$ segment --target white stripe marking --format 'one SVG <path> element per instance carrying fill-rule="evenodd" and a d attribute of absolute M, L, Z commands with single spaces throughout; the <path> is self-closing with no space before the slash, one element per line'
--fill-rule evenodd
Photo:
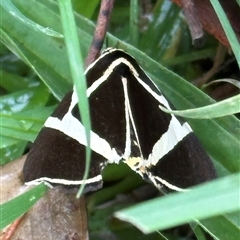
<path fill-rule="evenodd" d="M 140 143 L 137 132 L 134 120 L 132 114 L 129 98 L 127 88 L 127 79 L 122 77 L 123 86 L 124 88 L 123 87 L 124 91 L 124 94 L 126 105 L 125 104 L 127 114 L 129 119 L 129 116 L 132 124 L 133 129 L 137 142 L 137 147 L 138 145 L 140 152 L 142 160 L 143 158 L 143 157 Z M 124 159 L 129 159 L 130 155 L 130 151 L 129 154 L 125 156 L 124 155 Z M 130 144 L 131 147 L 131 141 L 129 138 Z M 129 126 L 129 132 L 130 130 L 130 124 Z M 129 133 L 129 137 L 130 139 L 130 135 Z"/>
<path fill-rule="evenodd" d="M 94 67 L 94 65 L 96 65 L 98 61 L 99 61 L 107 55 L 111 53 L 112 52 L 117 51 L 120 49 L 111 48 L 107 48 L 107 49 L 103 51 L 103 53 L 98 57 L 100 58 L 98 58 L 92 63 L 88 66 L 84 73 L 85 73 L 86 76 L 86 74 L 90 69 Z M 119 50 L 123 52 L 125 51 Z"/>
<path fill-rule="evenodd" d="M 68 112 L 61 121 L 58 118 L 54 117 L 49 117 L 45 123 L 44 126 L 50 128 L 55 129 L 60 131 L 79 142 L 81 144 L 85 146 L 86 146 L 86 141 L 85 130 L 83 126 L 79 120 L 75 118 L 72 114 Z M 109 160 L 110 163 L 118 163 L 122 157 L 122 156 L 118 155 L 114 147 L 113 149 L 106 140 L 100 137 L 95 133 L 92 131 L 90 131 L 90 148 L 95 152 L 101 155 L 105 158 Z"/>
<path fill-rule="evenodd" d="M 190 126 L 186 123 L 185 122 L 182 126 L 180 123 L 176 118 L 176 117 L 172 115 L 172 118 L 170 122 L 168 130 L 167 130 L 155 144 L 153 147 L 152 153 L 150 153 L 147 162 L 145 159 L 143 162 L 143 166 L 145 166 L 156 165 L 161 158 L 169 152 L 186 136 L 191 132 L 191 130 Z"/>
<path fill-rule="evenodd" d="M 160 191 L 162 186 L 160 185 L 162 184 L 164 186 L 168 187 L 170 189 L 181 192 L 186 192 L 190 190 L 186 189 L 180 188 L 176 186 L 171 184 L 165 180 L 159 177 L 155 177 L 151 175 L 150 174 L 149 178 L 154 185 L 159 187 L 158 188 Z M 160 184 L 155 180 L 158 180 L 161 184 Z"/>
<path fill-rule="evenodd" d="M 39 178 L 35 180 L 28 182 L 24 183 L 27 185 L 38 185 L 42 183 L 42 182 L 47 185 L 47 186 L 52 187 L 50 183 L 57 184 L 70 185 L 74 185 L 89 184 L 97 182 L 102 181 L 102 176 L 100 175 L 96 175 L 98 176 L 89 179 L 83 180 L 72 180 L 49 178 L 45 177 Z"/>
<path fill-rule="evenodd" d="M 126 135 L 125 148 L 123 156 L 124 159 L 129 158 L 129 157 L 131 153 L 131 144 L 130 127 L 129 115 L 128 104 L 127 87 L 127 83 L 125 78 L 122 78 L 123 88 L 125 100 L 124 103 L 125 109 L 125 113 L 126 129 Z"/>

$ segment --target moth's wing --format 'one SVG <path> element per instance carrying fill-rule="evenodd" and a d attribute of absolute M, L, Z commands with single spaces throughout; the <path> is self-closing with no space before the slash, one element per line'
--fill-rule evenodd
<path fill-rule="evenodd" d="M 124 57 L 130 61 L 134 69 L 138 72 L 137 82 L 136 77 L 132 76 L 128 78 L 128 89 L 131 109 L 141 148 L 143 159 L 147 159 L 144 164 L 144 168 L 138 170 L 140 174 L 159 186 L 169 182 L 170 189 L 172 185 L 181 188 L 186 188 L 212 179 L 216 177 L 216 172 L 212 162 L 199 141 L 192 131 L 189 125 L 181 119 L 177 119 L 174 115 L 167 114 L 160 110 L 159 104 L 169 108 L 167 101 L 155 85 L 138 65 L 136 61 L 128 55 L 124 53 Z M 139 84 L 141 81 L 147 85 Z M 160 97 L 156 100 L 156 94 Z M 160 141 L 164 138 L 164 141 Z"/>
<path fill-rule="evenodd" d="M 159 176 L 171 184 L 179 187 L 180 188 L 187 188 L 191 186 L 199 184 L 213 179 L 217 176 L 215 169 L 211 160 L 203 148 L 201 144 L 197 138 L 194 133 L 190 133 L 181 141 L 167 154 L 154 166 L 149 166 L 149 171 L 156 182 L 161 184 L 160 179 L 155 176 Z"/>
<path fill-rule="evenodd" d="M 85 134 L 78 108 L 76 94 L 75 92 L 69 92 L 60 103 L 52 115 L 49 117 L 34 143 L 29 153 L 23 169 L 24 181 L 28 182 L 43 178 L 48 181 L 52 179 L 57 180 L 66 180 L 64 184 L 70 184 L 70 182 L 75 181 L 75 185 L 81 182 L 85 168 L 85 148 L 86 142 L 84 142 Z M 102 170 L 106 163 L 118 163 L 121 158 L 126 151 L 126 123 L 125 106 L 123 88 L 121 80 L 121 75 L 114 67 L 111 71 L 107 71 L 112 63 L 115 59 L 107 56 L 101 57 L 87 69 L 86 74 L 88 89 L 87 93 L 88 95 L 92 127 L 91 136 L 91 163 L 88 183 L 95 184 L 97 188 L 101 187 L 101 180 L 95 178 L 100 175 Z"/>
<path fill-rule="evenodd" d="M 78 108 L 76 94 L 75 92 L 69 92 L 60 103 L 52 115 L 48 119 L 35 141 L 27 157 L 23 170 L 24 181 L 28 182 L 41 179 L 52 182 L 62 183 L 62 180 L 66 180 L 64 184 L 69 184 L 74 181 L 74 185 L 81 183 L 85 167 L 85 132 L 81 123 L 81 119 Z M 100 57 L 86 72 L 88 91 L 89 100 L 92 130 L 91 133 L 91 147 L 92 151 L 89 178 L 87 183 L 95 184 L 98 189 L 102 183 L 99 177 L 106 162 L 118 163 L 125 151 L 126 145 L 126 124 L 124 100 L 123 91 L 118 73 L 114 70 L 112 74 L 105 73 L 111 63 L 112 60 L 106 57 L 102 58 Z M 101 77 L 106 77 L 104 83 L 101 83 Z M 96 88 L 93 87 L 98 84 Z"/>
<path fill-rule="evenodd" d="M 178 119 L 175 116 L 167 114 L 160 110 L 158 101 L 150 94 L 146 91 L 142 90 L 140 85 L 136 84 L 130 91 L 131 98 L 131 103 L 134 121 L 136 126 L 141 147 L 144 159 L 149 159 L 148 163 L 146 166 L 152 178 L 154 178 L 157 183 L 161 184 L 158 179 L 161 178 L 173 185 L 177 186 L 181 188 L 186 188 L 212 179 L 216 177 L 216 172 L 210 159 L 204 150 L 201 144 L 192 131 L 189 131 L 189 125 L 180 120 L 178 125 L 172 124 L 171 132 L 169 126 L 174 119 Z M 165 135 L 167 143 L 162 142 L 159 146 L 154 148 L 155 143 L 156 145 L 159 140 Z M 187 132 L 187 135 L 183 134 L 183 138 L 181 138 L 176 142 L 174 141 L 182 131 Z M 160 156 L 157 161 L 152 162 L 150 155 Z M 165 151 L 165 145 L 173 144 L 172 149 L 169 148 L 169 151 Z M 136 107 L 141 105 L 141 108 Z"/>
<path fill-rule="evenodd" d="M 23 168 L 23 176 L 25 182 L 29 182 L 44 178 L 44 181 L 52 183 L 61 183 L 65 185 L 78 185 L 82 183 L 83 176 L 85 169 L 85 146 L 81 144 L 76 140 L 70 137 L 66 134 L 56 129 L 48 127 L 43 127 L 32 146 L 29 152 Z M 86 191 L 96 190 L 102 186 L 101 173 L 105 159 L 100 155 L 95 152 L 92 152 L 91 159 L 91 165 L 89 175 L 86 184 L 85 192 Z M 51 116 L 53 118 L 61 120 L 68 111 L 72 96 L 72 91 L 65 96 Z"/>

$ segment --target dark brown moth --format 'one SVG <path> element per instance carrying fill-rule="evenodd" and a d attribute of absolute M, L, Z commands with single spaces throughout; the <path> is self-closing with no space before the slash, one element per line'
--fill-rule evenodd
<path fill-rule="evenodd" d="M 101 173 L 106 164 L 123 162 L 145 179 L 151 182 L 159 189 L 164 186 L 172 190 L 182 191 L 190 186 L 213 179 L 216 175 L 212 162 L 197 139 L 188 123 L 171 114 L 167 114 L 160 110 L 159 105 L 170 109 L 169 103 L 155 84 L 144 72 L 133 57 L 121 50 L 115 49 L 107 49 L 96 61 L 89 66 L 85 73 L 88 85 L 87 94 L 89 99 L 91 120 L 92 126 L 90 147 L 92 151 L 91 167 L 88 179 L 86 181 L 86 191 L 96 190 L 102 186 L 102 178 Z M 42 182 L 51 184 L 79 185 L 83 183 L 83 175 L 85 168 L 85 153 L 86 141 L 85 134 L 78 108 L 78 100 L 75 88 L 63 98 L 57 108 L 47 120 L 34 143 L 29 153 L 23 169 L 24 180 L 28 184 L 38 184 Z"/>

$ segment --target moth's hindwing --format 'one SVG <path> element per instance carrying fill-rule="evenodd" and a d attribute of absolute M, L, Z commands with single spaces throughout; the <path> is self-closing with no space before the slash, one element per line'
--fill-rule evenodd
<path fill-rule="evenodd" d="M 91 146 L 92 151 L 91 168 L 87 182 L 88 190 L 95 190 L 101 187 L 102 182 L 101 175 L 102 168 L 108 163 L 118 163 L 122 160 L 130 167 L 144 178 L 152 182 L 159 190 L 163 185 L 172 190 L 179 190 L 214 178 L 216 174 L 211 161 L 203 149 L 187 123 L 175 117 L 160 110 L 159 105 L 170 109 L 168 102 L 154 83 L 143 71 L 134 58 L 119 49 L 108 49 L 85 71 L 88 86 L 87 93 L 89 99 L 92 128 L 91 133 Z M 78 110 L 77 101 L 77 95 L 74 88 L 73 92 L 67 94 L 53 114 L 46 122 L 30 151 L 23 170 L 24 177 L 26 182 L 37 180 L 70 185 L 81 185 L 85 166 L 85 148 L 86 144 L 85 133 Z"/>

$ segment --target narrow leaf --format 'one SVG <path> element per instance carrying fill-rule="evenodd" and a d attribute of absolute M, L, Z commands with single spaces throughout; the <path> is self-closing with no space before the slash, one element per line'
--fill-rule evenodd
<path fill-rule="evenodd" d="M 226 82 L 231 84 L 235 86 L 240 89 L 240 82 L 238 80 L 232 79 L 221 79 L 213 81 L 212 81 L 207 84 L 205 84 L 201 87 L 204 88 L 205 88 L 213 84 L 218 83 Z"/>
<path fill-rule="evenodd" d="M 43 184 L 41 184 L 29 191 L 5 203 L 0 206 L 0 211 L 1 215 L 0 222 L 0 229 L 2 229 L 18 218 L 23 214 L 39 200 L 44 194 L 47 191 L 47 187 Z"/>
<path fill-rule="evenodd" d="M 223 117 L 229 115 L 235 114 L 240 112 L 240 94 L 236 96 L 232 97 L 222 101 L 203 107 L 193 109 L 178 111 L 173 110 L 169 110 L 161 106 L 159 106 L 161 110 L 162 110 L 167 113 L 170 113 L 175 115 L 184 117 L 188 118 L 203 119 L 210 119 L 214 118 Z"/>
<path fill-rule="evenodd" d="M 239 51 L 240 45 L 238 40 L 225 13 L 221 5 L 218 0 L 212 0 L 210 1 L 218 17 L 221 24 L 228 39 L 230 45 L 233 51 L 237 61 L 237 62 L 240 69 L 240 56 Z"/>
<path fill-rule="evenodd" d="M 175 193 L 159 199 L 155 199 L 143 204 L 140 204 L 134 207 L 117 212 L 116 217 L 129 222 L 136 226 L 145 233 L 149 233 L 157 230 L 161 230 L 192 221 L 195 219 L 202 219 L 221 214 L 237 210 L 240 208 L 239 203 L 239 183 L 240 173 L 198 186 L 185 193 Z M 160 220 L 164 218 L 164 222 Z"/>
<path fill-rule="evenodd" d="M 90 132 L 91 128 L 89 107 L 87 93 L 87 88 L 86 81 L 84 73 L 82 56 L 81 55 L 76 26 L 73 13 L 71 2 L 70 0 L 58 0 L 61 14 L 62 18 L 63 29 L 66 43 L 67 50 L 71 73 L 74 83 L 74 87 L 76 88 L 78 97 L 78 105 L 81 117 L 81 120 L 85 128 L 86 140 L 87 144 L 86 153 L 86 166 L 83 179 L 87 179 L 90 167 L 90 153 L 91 155 L 90 148 Z M 85 185 L 81 185 L 81 187 L 78 193 L 78 198 L 83 190 L 84 186 Z"/>
<path fill-rule="evenodd" d="M 63 38 L 63 35 L 57 32 L 52 29 L 48 28 L 44 28 L 44 27 L 34 22 L 21 13 L 14 5 L 10 0 L 4 0 L 4 2 L 3 6 L 5 9 L 7 11 L 13 15 L 11 16 L 15 16 L 14 17 L 28 25 L 29 25 L 35 29 L 36 31 L 40 31 L 50 36 L 54 37 Z"/>

